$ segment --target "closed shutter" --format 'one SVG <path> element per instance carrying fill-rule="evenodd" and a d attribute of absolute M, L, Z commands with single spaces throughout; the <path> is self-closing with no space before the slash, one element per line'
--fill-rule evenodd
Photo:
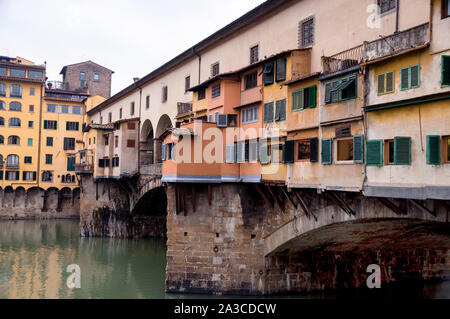
<path fill-rule="evenodd" d="M 264 85 L 270 85 L 274 83 L 274 65 L 273 63 L 269 63 L 264 66 Z"/>
<path fill-rule="evenodd" d="M 70 130 L 69 125 L 70 122 L 66 122 L 66 130 Z"/>
<path fill-rule="evenodd" d="M 355 135 L 353 139 L 353 158 L 355 163 L 363 163 L 364 155 L 364 136 L 362 135 Z"/>
<path fill-rule="evenodd" d="M 44 120 L 44 129 L 47 129 L 48 127 L 48 121 L 46 120 Z"/>
<path fill-rule="evenodd" d="M 261 145 L 260 150 L 260 163 L 264 165 L 267 164 L 269 164 L 269 158 L 268 149 L 268 145 L 264 145 L 260 144 Z"/>
<path fill-rule="evenodd" d="M 235 163 L 236 161 L 235 149 L 235 145 L 228 145 L 230 146 L 226 146 L 226 163 Z"/>
<path fill-rule="evenodd" d="M 386 90 L 385 88 L 386 93 L 389 93 L 394 91 L 394 72 L 391 72 L 386 74 Z"/>
<path fill-rule="evenodd" d="M 16 173 L 16 180 L 20 180 L 20 173 L 18 170 Z"/>
<path fill-rule="evenodd" d="M 310 141 L 310 162 L 318 162 L 318 138 L 311 138 Z"/>
<path fill-rule="evenodd" d="M 76 131 L 80 130 L 79 129 L 79 122 L 77 122 L 75 123 Z"/>
<path fill-rule="evenodd" d="M 407 68 L 403 69 L 402 68 L 400 72 L 401 82 L 401 89 L 403 90 L 407 90 L 409 87 L 409 69 Z"/>
<path fill-rule="evenodd" d="M 450 85 L 450 56 L 442 56 L 442 67 L 441 65 L 442 71 L 442 81 L 441 79 L 442 85 Z"/>
<path fill-rule="evenodd" d="M 280 119 L 280 109 L 281 101 L 276 101 L 275 117 L 275 121 L 279 121 Z"/>
<path fill-rule="evenodd" d="M 286 119 L 286 101 L 284 98 L 283 100 L 277 101 L 278 117 L 278 121 L 285 121 Z"/>
<path fill-rule="evenodd" d="M 22 180 L 24 181 L 28 180 L 26 178 L 26 172 L 24 171 L 22 175 L 23 176 Z"/>
<path fill-rule="evenodd" d="M 83 123 L 82 126 L 82 131 L 85 132 L 86 130 L 86 123 Z"/>
<path fill-rule="evenodd" d="M 314 85 L 307 90 L 309 90 L 308 99 L 308 107 L 311 108 L 315 108 L 316 106 L 317 86 Z"/>
<path fill-rule="evenodd" d="M 383 165 L 383 141 L 381 140 L 369 140 L 367 141 L 366 142 L 366 165 L 369 166 L 379 166 L 379 167 Z"/>
<path fill-rule="evenodd" d="M 420 86 L 420 65 L 415 65 L 417 66 L 412 66 L 410 69 L 410 80 L 411 78 L 410 88 L 416 88 Z"/>
<path fill-rule="evenodd" d="M 322 149 L 321 153 L 322 157 L 322 164 L 326 165 L 331 164 L 332 164 L 332 139 L 326 139 L 322 140 Z"/>
<path fill-rule="evenodd" d="M 3 180 L 3 171 L 0 171 L 0 180 Z"/>
<path fill-rule="evenodd" d="M 73 157 L 68 157 L 67 160 L 67 171 L 75 171 L 75 158 Z"/>
<path fill-rule="evenodd" d="M 264 106 L 264 121 L 265 123 L 269 123 L 273 122 L 274 115 L 273 110 L 273 102 L 269 102 L 271 103 L 266 103 Z"/>
<path fill-rule="evenodd" d="M 63 148 L 64 150 L 68 150 L 68 138 L 64 138 L 64 144 Z"/>
<path fill-rule="evenodd" d="M 294 152 L 295 142 L 293 141 L 286 141 L 283 146 L 283 153 L 282 155 L 283 161 L 281 162 L 286 163 L 294 163 Z"/>
<path fill-rule="evenodd" d="M 286 58 L 280 58 L 282 59 L 278 59 L 276 63 L 276 80 L 277 82 L 286 80 Z"/>
<path fill-rule="evenodd" d="M 385 74 L 381 74 L 379 75 L 378 76 L 378 94 L 384 94 L 386 90 L 385 89 Z"/>
<path fill-rule="evenodd" d="M 166 146 L 163 142 L 162 147 L 162 161 L 166 160 Z"/>
<path fill-rule="evenodd" d="M 33 172 L 33 181 L 36 181 L 37 177 L 37 176 L 36 172 Z"/>
<path fill-rule="evenodd" d="M 258 142 L 254 141 L 251 141 L 249 144 L 249 161 L 252 162 L 258 161 L 258 151 L 259 145 L 258 147 Z"/>
<path fill-rule="evenodd" d="M 441 140 L 440 136 L 430 135 L 428 136 L 427 137 L 427 149 L 426 153 L 427 159 L 427 164 L 430 165 L 440 165 L 441 150 L 440 148 Z"/>
<path fill-rule="evenodd" d="M 331 95 L 332 85 L 331 83 L 327 83 L 325 87 L 325 103 L 327 104 L 331 103 Z"/>
<path fill-rule="evenodd" d="M 397 165 L 410 165 L 411 161 L 411 138 L 409 137 L 395 137 L 394 140 L 394 164 Z"/>
<path fill-rule="evenodd" d="M 102 168 L 105 166 L 105 162 L 104 159 L 99 159 L 98 164 L 99 167 Z"/>
<path fill-rule="evenodd" d="M 339 101 L 339 96 L 340 90 L 339 92 L 338 88 L 340 85 L 340 81 L 336 81 L 332 83 L 331 98 L 331 103 Z"/>

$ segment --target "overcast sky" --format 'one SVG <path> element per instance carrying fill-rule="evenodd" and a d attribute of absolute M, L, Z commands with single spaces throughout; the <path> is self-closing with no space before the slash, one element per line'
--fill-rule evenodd
<path fill-rule="evenodd" d="M 65 65 L 91 60 L 114 71 L 112 89 L 113 95 L 133 82 L 133 77 L 142 77 L 169 60 L 263 2 L 265 0 L 163 0 L 47 0 L 0 0 L 0 55 L 20 56 L 39 64 L 47 63 L 47 75 L 50 80 L 61 80 L 60 70 Z"/>

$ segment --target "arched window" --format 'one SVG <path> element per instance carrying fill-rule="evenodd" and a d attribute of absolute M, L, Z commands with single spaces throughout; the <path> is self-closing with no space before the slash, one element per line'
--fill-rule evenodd
<path fill-rule="evenodd" d="M 7 160 L 6 168 L 19 168 L 19 156 L 17 155 L 8 155 Z"/>
<path fill-rule="evenodd" d="M 5 110 L 5 102 L 4 101 L 0 101 L 0 110 Z"/>
<path fill-rule="evenodd" d="M 6 85 L 2 83 L 0 83 L 0 96 L 6 96 Z"/>
<path fill-rule="evenodd" d="M 18 136 L 12 135 L 8 137 L 8 144 L 11 145 L 20 145 L 20 138 Z"/>
<path fill-rule="evenodd" d="M 2 117 L 0 117 L 0 126 L 4 126 L 5 124 L 4 118 Z"/>
<path fill-rule="evenodd" d="M 4 139 L 3 135 L 0 135 L 0 144 L 4 144 Z"/>
<path fill-rule="evenodd" d="M 21 122 L 20 119 L 16 118 L 10 118 L 9 121 L 9 126 L 12 127 L 19 127 L 21 126 Z"/>
<path fill-rule="evenodd" d="M 10 88 L 10 97 L 22 97 L 22 88 L 21 86 L 17 84 L 12 84 Z"/>
<path fill-rule="evenodd" d="M 20 102 L 11 102 L 9 108 L 10 111 L 21 111 L 22 106 Z"/>

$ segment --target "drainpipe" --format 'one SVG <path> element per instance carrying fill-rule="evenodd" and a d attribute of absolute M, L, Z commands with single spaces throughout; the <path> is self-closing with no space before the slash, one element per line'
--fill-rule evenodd
<path fill-rule="evenodd" d="M 36 175 L 37 179 L 37 186 L 40 187 L 40 171 L 41 151 L 41 146 L 42 118 L 42 109 L 43 93 L 45 84 L 45 80 L 44 82 L 41 86 L 40 93 L 40 99 L 39 116 L 38 135 L 38 150 L 37 169 Z"/>
<path fill-rule="evenodd" d="M 364 144 L 366 143 L 365 142 L 368 138 L 367 131 L 367 114 L 365 109 L 367 105 L 366 90 L 366 81 L 368 81 L 369 74 L 368 70 L 368 66 L 364 65 L 362 69 L 363 74 L 364 78 L 362 87 L 363 101 L 363 123 L 364 139 Z M 367 180 L 367 168 L 365 158 L 363 161 L 363 179 L 361 188 L 363 192 L 364 190 L 364 185 L 366 184 Z M 363 159 L 365 156 L 364 151 L 363 153 Z M 363 149 L 365 150 L 365 144 Z"/>
<path fill-rule="evenodd" d="M 195 47 L 193 47 L 192 49 L 194 56 L 195 54 L 198 58 L 198 84 L 202 83 L 200 82 L 201 72 L 201 55 L 200 55 L 195 51 Z"/>
<path fill-rule="evenodd" d="M 140 99 L 139 100 L 139 111 L 138 130 L 138 172 L 140 175 L 140 169 L 141 147 L 141 142 L 140 138 L 141 132 L 141 114 L 142 96 L 142 88 L 139 88 Z"/>
<path fill-rule="evenodd" d="M 400 0 L 397 0 L 396 11 L 396 28 L 395 33 L 398 33 L 399 31 L 399 14 Z"/>
<path fill-rule="evenodd" d="M 428 42 L 430 45 L 432 40 L 433 22 L 433 7 L 434 1 L 432 0 L 430 0 L 430 4 L 429 21 L 429 31 L 428 38 Z"/>

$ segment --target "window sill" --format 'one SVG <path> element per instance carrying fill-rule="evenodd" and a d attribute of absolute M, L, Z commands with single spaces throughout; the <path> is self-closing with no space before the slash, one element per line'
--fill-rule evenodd
<path fill-rule="evenodd" d="M 338 165 L 356 165 L 361 163 L 356 163 L 352 160 L 348 160 L 350 161 L 336 161 L 335 164 Z"/>

